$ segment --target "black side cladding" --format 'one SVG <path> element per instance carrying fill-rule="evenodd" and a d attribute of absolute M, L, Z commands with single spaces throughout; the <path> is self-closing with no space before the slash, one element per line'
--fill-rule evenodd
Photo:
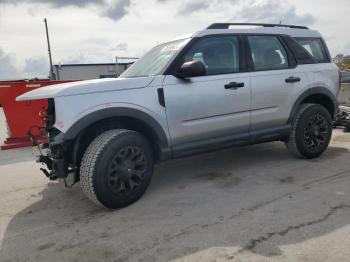
<path fill-rule="evenodd" d="M 164 107 L 165 107 L 165 101 L 164 92 L 163 88 L 158 88 L 157 90 L 158 96 L 158 100 L 160 105 Z"/>

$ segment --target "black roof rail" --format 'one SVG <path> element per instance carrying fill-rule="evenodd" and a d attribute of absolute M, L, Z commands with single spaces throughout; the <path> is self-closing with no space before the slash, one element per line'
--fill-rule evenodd
<path fill-rule="evenodd" d="M 279 24 L 275 24 L 257 23 L 216 23 L 212 24 L 208 27 L 205 29 L 228 29 L 231 25 L 236 26 L 254 26 L 271 27 L 285 27 L 297 29 L 309 29 L 308 27 L 304 26 L 291 25 Z"/>

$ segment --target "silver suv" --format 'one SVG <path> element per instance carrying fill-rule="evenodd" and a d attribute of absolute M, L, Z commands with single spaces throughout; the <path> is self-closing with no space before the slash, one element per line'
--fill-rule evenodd
<path fill-rule="evenodd" d="M 16 100 L 49 99 L 47 112 L 40 114 L 46 116 L 46 131 L 49 137 L 49 142 L 40 146 L 48 150 L 37 159 L 48 167 L 42 171 L 51 179 L 73 179 L 72 183 L 80 181 L 83 190 L 90 199 L 107 208 L 119 208 L 129 205 L 141 197 L 151 182 L 154 163 L 193 154 L 238 145 L 259 143 L 279 140 L 285 143 L 290 152 L 299 157 L 314 158 L 322 154 L 330 142 L 332 131 L 332 120 L 338 109 L 336 98 L 339 87 L 339 71 L 332 62 L 328 50 L 320 34 L 303 26 L 264 24 L 244 24 L 216 23 L 206 29 L 157 46 L 151 50 L 118 78 L 92 80 L 56 85 L 34 90 L 21 96 Z"/>

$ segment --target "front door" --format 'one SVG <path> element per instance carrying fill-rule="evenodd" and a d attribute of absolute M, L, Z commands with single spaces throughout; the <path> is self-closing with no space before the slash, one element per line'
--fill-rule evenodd
<path fill-rule="evenodd" d="M 170 75 L 166 76 L 163 83 L 167 118 L 172 142 L 174 149 L 179 148 L 186 148 L 187 145 L 198 146 L 205 144 L 208 141 L 236 135 L 248 135 L 250 122 L 250 97 L 251 95 L 249 73 L 241 72 L 242 65 L 240 51 L 240 41 L 239 36 L 225 35 L 223 36 L 212 36 L 203 38 L 194 43 L 182 58 L 184 62 L 199 60 L 203 62 L 207 70 L 207 74 L 204 76 L 193 77 L 188 79 L 180 79 Z"/>

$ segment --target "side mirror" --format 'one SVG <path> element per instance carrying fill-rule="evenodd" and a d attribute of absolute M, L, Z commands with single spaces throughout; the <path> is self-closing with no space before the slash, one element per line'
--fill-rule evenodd
<path fill-rule="evenodd" d="M 205 65 L 200 61 L 191 61 L 183 64 L 179 70 L 176 76 L 179 78 L 186 78 L 198 76 L 203 76 L 207 74 Z"/>

